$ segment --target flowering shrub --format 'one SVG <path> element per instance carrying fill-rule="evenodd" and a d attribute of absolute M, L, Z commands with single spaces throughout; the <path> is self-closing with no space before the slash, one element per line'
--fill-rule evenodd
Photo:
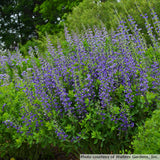
<path fill-rule="evenodd" d="M 24 143 L 32 147 L 37 144 L 44 148 L 50 146 L 57 146 L 65 151 L 69 153 L 73 153 L 79 157 L 79 153 L 118 153 L 126 148 L 132 150 L 130 144 L 132 140 L 132 136 L 137 132 L 137 127 L 143 124 L 146 118 L 151 116 L 152 111 L 156 109 L 159 103 L 160 65 L 156 57 L 152 61 L 150 51 L 152 48 L 154 54 L 158 55 L 159 46 L 157 42 L 154 47 L 148 49 L 145 44 L 144 40 L 131 17 L 128 18 L 133 28 L 134 34 L 129 34 L 129 30 L 125 26 L 125 22 L 121 21 L 117 30 L 109 35 L 105 29 L 99 30 L 95 28 L 94 30 L 87 30 L 84 35 L 69 34 L 66 29 L 65 33 L 66 41 L 61 48 L 60 44 L 55 49 L 48 39 L 48 51 L 45 55 L 40 55 L 36 58 L 30 49 L 30 58 L 18 61 L 17 56 L 10 62 L 10 56 L 6 58 L 6 65 L 1 67 L 1 99 L 0 103 L 2 107 L 0 113 L 2 125 L 1 138 L 4 136 L 13 140 L 12 147 L 17 148 L 22 147 Z M 11 92 L 10 97 L 6 98 L 6 90 Z M 3 129 L 9 134 L 3 135 L 2 133 Z M 7 82 L 4 78 L 4 74 L 8 75 Z M 4 148 L 0 146 L 0 153 Z"/>

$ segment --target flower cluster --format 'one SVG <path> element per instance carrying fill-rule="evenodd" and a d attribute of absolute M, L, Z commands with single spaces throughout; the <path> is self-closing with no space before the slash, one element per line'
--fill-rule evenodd
<path fill-rule="evenodd" d="M 155 88 L 159 90 L 160 80 L 160 67 L 157 61 L 149 66 L 145 61 L 145 54 L 147 48 L 138 28 L 131 16 L 130 15 L 129 20 L 133 34 L 129 33 L 130 30 L 125 26 L 125 22 L 121 21 L 119 26 L 116 31 L 109 36 L 105 29 L 99 30 L 95 28 L 94 31 L 90 29 L 83 34 L 79 36 L 75 34 L 71 36 L 66 30 L 65 34 L 68 45 L 64 50 L 59 43 L 57 48 L 54 48 L 48 39 L 48 52 L 44 57 L 39 55 L 38 60 L 39 65 L 37 66 L 36 62 L 32 59 L 32 72 L 29 78 L 27 78 L 28 73 L 30 72 L 28 68 L 22 72 L 22 77 L 25 83 L 24 91 L 27 96 L 31 106 L 27 105 L 27 104 L 21 108 L 22 114 L 20 113 L 22 123 L 15 127 L 18 132 L 22 132 L 21 129 L 25 125 L 27 128 L 27 134 L 33 134 L 32 131 L 39 132 L 40 128 L 43 127 L 46 122 L 53 122 L 56 118 L 57 126 L 63 129 L 54 128 L 56 135 L 61 139 L 65 140 L 69 137 L 73 141 L 79 138 L 74 132 L 71 137 L 70 137 L 64 127 L 60 126 L 64 123 L 62 119 L 67 117 L 69 121 L 73 120 L 81 122 L 90 112 L 89 108 L 94 108 L 96 103 L 99 102 L 100 104 L 99 110 L 104 112 L 101 115 L 104 122 L 107 116 L 112 118 L 111 120 L 118 124 L 118 130 L 126 130 L 130 127 L 134 127 L 134 121 L 132 121 L 131 112 L 135 106 L 134 100 L 136 96 L 140 95 L 145 96 L 146 92 L 152 88 Z M 22 59 L 17 55 L 14 57 L 9 57 L 7 62 L 10 67 L 13 67 L 13 61 L 18 65 L 23 61 L 27 62 L 27 60 Z M 152 27 L 146 22 L 149 35 L 156 41 L 155 37 L 152 34 Z M 13 126 L 13 123 L 9 121 L 2 122 L 8 126 Z M 115 114 L 111 107 L 117 106 L 119 109 Z M 151 76 L 153 79 L 152 86 L 150 86 L 148 77 Z M 4 75 L 0 75 L 2 80 L 4 79 Z M 66 48 L 68 54 L 64 53 Z M 76 132 L 80 133 L 80 129 Z M 0 59 L 5 59 L 2 56 Z"/>

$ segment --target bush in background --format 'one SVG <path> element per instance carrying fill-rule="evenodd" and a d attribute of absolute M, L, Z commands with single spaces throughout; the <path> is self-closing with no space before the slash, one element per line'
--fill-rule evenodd
<path fill-rule="evenodd" d="M 137 154 L 159 154 L 160 152 L 160 126 L 159 122 L 160 118 L 160 110 L 158 109 L 154 111 L 151 118 L 146 121 L 144 126 L 140 126 L 138 130 L 138 134 L 135 137 L 135 139 L 132 144 L 134 149 L 134 153 Z M 160 102 L 159 105 L 160 107 Z"/>
<path fill-rule="evenodd" d="M 115 30 L 115 24 L 118 25 L 117 21 L 116 23 L 115 11 L 114 13 L 114 8 L 113 6 L 118 2 L 114 1 L 109 1 L 103 2 L 103 3 L 98 0 L 95 1 L 91 0 L 85 0 L 78 5 L 79 6 L 74 7 L 72 13 L 71 13 L 67 16 L 66 25 L 68 27 L 69 31 L 78 31 L 80 32 L 84 30 L 84 28 L 91 28 L 93 29 L 95 25 L 97 28 L 101 28 L 102 23 L 104 24 L 108 31 L 111 30 L 112 26 Z"/>

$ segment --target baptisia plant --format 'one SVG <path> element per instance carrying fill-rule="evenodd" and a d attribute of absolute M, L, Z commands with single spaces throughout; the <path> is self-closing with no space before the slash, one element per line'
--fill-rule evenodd
<path fill-rule="evenodd" d="M 66 40 L 63 44 L 59 44 L 57 48 L 54 48 L 48 39 L 48 52 L 36 58 L 31 58 L 32 66 L 32 73 L 23 68 L 21 86 L 28 99 L 23 104 L 18 110 L 16 114 L 9 112 L 9 116 L 5 119 L 4 115 L 8 112 L 7 108 L 0 114 L 4 117 L 3 122 L 7 128 L 12 128 L 13 119 L 16 131 L 12 136 L 17 146 L 20 147 L 24 141 L 31 145 L 38 144 L 45 148 L 49 145 L 58 146 L 69 153 L 77 154 L 77 158 L 80 153 L 119 153 L 120 150 L 128 149 L 133 136 L 137 131 L 137 126 L 142 125 L 145 119 L 150 116 L 153 110 L 157 108 L 159 95 L 160 69 L 159 62 L 155 58 L 150 64 L 148 61 L 150 54 L 142 36 L 133 19 L 129 16 L 129 21 L 132 27 L 131 31 L 125 27 L 125 22 L 121 20 L 116 32 L 112 32 L 110 36 L 105 29 L 99 30 L 95 28 L 93 31 L 89 29 L 84 33 L 80 35 L 74 34 L 70 35 L 65 29 Z M 153 52 L 157 53 L 153 46 Z M 156 47 L 159 47 L 158 42 Z M 9 118 L 18 116 L 15 118 Z"/>

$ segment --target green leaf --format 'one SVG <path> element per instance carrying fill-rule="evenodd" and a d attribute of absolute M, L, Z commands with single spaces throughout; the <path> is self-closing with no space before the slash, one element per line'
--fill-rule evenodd
<path fill-rule="evenodd" d="M 146 96 L 149 103 L 153 102 L 151 101 L 154 100 L 157 95 L 157 94 L 151 92 L 147 92 Z"/>
<path fill-rule="evenodd" d="M 94 130 L 91 134 L 91 138 L 102 139 L 101 132 L 95 131 Z"/>
<path fill-rule="evenodd" d="M 111 128 L 111 132 L 113 132 L 114 131 L 116 127 L 114 126 L 112 127 Z"/>
<path fill-rule="evenodd" d="M 21 137 L 17 139 L 16 140 L 16 147 L 18 148 L 22 145 L 22 141 Z"/>
<path fill-rule="evenodd" d="M 49 129 L 47 130 L 52 130 L 52 124 L 50 122 L 46 122 L 46 127 Z"/>
<path fill-rule="evenodd" d="M 74 97 L 74 91 L 73 90 L 69 90 L 69 92 L 68 96 L 72 98 Z"/>
<path fill-rule="evenodd" d="M 102 82 L 98 79 L 97 78 L 96 82 L 99 86 L 101 83 Z"/>
<path fill-rule="evenodd" d="M 70 124 L 69 124 L 65 127 L 66 131 L 66 132 L 70 132 L 73 131 L 73 126 Z"/>
<path fill-rule="evenodd" d="M 103 143 L 102 141 L 100 147 L 101 145 L 101 149 L 103 147 Z"/>
<path fill-rule="evenodd" d="M 97 144 L 98 143 L 98 139 L 95 139 L 94 142 L 94 144 Z"/>
<path fill-rule="evenodd" d="M 86 120 L 90 120 L 91 118 L 91 114 L 90 114 L 86 115 L 85 121 Z"/>
<path fill-rule="evenodd" d="M 89 103 L 89 99 L 87 97 L 85 100 L 85 104 L 88 105 Z"/>
<path fill-rule="evenodd" d="M 112 109 L 112 112 L 116 114 L 119 114 L 120 110 L 119 112 L 120 108 L 114 105 Z"/>

